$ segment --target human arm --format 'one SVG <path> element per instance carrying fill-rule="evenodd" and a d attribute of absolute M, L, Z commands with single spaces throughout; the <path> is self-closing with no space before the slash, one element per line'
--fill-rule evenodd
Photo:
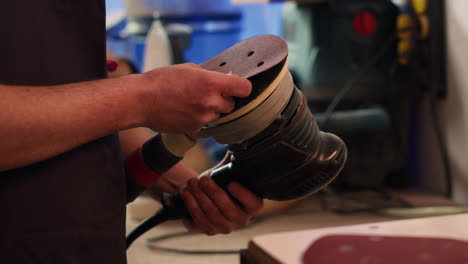
<path fill-rule="evenodd" d="M 0 146 L 0 171 L 21 167 L 56 156 L 73 148 L 109 134 L 129 128 L 148 127 L 161 132 L 186 133 L 195 132 L 207 123 L 217 118 L 220 113 L 230 112 L 235 104 L 231 96 L 244 97 L 250 93 L 251 85 L 247 80 L 237 77 L 204 70 L 195 65 L 184 64 L 162 68 L 142 74 L 138 74 L 117 78 L 62 85 L 41 87 L 0 85 L 2 100 L 0 104 Z"/>

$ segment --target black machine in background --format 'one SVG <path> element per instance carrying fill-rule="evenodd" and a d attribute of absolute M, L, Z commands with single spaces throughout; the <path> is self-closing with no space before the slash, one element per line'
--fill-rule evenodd
<path fill-rule="evenodd" d="M 345 190 L 358 189 L 378 189 L 384 187 L 405 187 L 411 184 L 411 176 L 407 167 L 408 155 L 412 152 L 409 138 L 414 104 L 425 94 L 441 97 L 446 95 L 445 78 L 445 26 L 443 0 L 407 1 L 373 0 L 353 0 L 341 1 L 337 0 L 313 4 L 287 3 L 284 10 L 283 23 L 284 36 L 290 49 L 290 69 L 298 86 L 308 98 L 309 106 L 322 130 L 337 134 L 346 142 L 349 152 L 349 159 L 342 173 L 332 185 L 337 188 Z"/>

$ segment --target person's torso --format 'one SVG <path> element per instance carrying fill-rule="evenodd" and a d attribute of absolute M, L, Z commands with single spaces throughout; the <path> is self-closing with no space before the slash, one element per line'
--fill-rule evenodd
<path fill-rule="evenodd" d="M 0 226 L 4 229 L 0 233 L 0 252 L 4 263 L 117 263 L 125 263 L 125 182 L 117 136 L 111 135 L 79 147 L 57 157 L 25 167 L 0 173 Z M 0 2 L 0 51 L 0 83 L 12 85 L 52 85 L 105 78 L 105 7 L 104 0 L 13 0 Z M 32 138 L 35 131 L 30 131 Z"/>

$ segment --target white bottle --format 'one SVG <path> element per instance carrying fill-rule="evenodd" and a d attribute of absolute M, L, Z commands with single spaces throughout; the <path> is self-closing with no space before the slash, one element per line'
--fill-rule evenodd
<path fill-rule="evenodd" d="M 160 19 L 159 14 L 155 14 L 154 21 L 147 36 L 146 43 L 145 53 L 143 63 L 143 70 L 144 72 L 152 70 L 158 68 L 168 66 L 173 64 L 172 50 L 167 32 L 162 24 Z"/>
<path fill-rule="evenodd" d="M 149 24 L 151 23 L 151 18 L 153 14 L 153 10 L 148 4 L 146 0 L 124 0 L 124 6 L 125 14 L 127 18 L 127 25 L 125 31 L 126 34 L 144 35 L 148 32 L 149 28 Z"/>

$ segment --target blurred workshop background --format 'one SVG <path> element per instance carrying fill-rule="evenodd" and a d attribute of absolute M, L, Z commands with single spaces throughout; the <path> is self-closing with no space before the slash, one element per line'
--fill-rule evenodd
<path fill-rule="evenodd" d="M 437 197 L 432 204 L 430 198 L 421 204 L 427 205 L 440 204 L 439 198 L 446 200 L 442 204 L 466 204 L 468 200 L 468 164 L 465 160 L 468 152 L 468 111 L 466 106 L 468 74 L 464 73 L 468 59 L 465 48 L 468 44 L 468 2 L 463 0 L 334 0 L 260 1 L 250 0 L 107 0 L 107 39 L 109 56 L 118 60 L 122 66 L 114 75 L 142 72 L 173 64 L 186 62 L 201 63 L 240 41 L 256 35 L 271 34 L 285 38 L 289 47 L 289 67 L 296 84 L 308 98 L 309 106 L 322 130 L 332 132 L 343 138 L 349 148 L 349 160 L 340 176 L 325 190 L 314 197 L 346 197 L 346 206 L 340 206 L 335 212 L 367 212 L 397 207 L 413 208 L 419 205 L 394 194 L 416 190 Z M 226 148 L 211 139 L 199 141 L 199 148 L 186 158 L 200 172 L 223 158 Z M 134 210 L 137 221 L 154 208 L 147 204 Z M 446 213 L 448 211 L 421 211 L 421 216 Z M 452 212 L 463 212 L 465 207 L 459 207 Z"/>
<path fill-rule="evenodd" d="M 256 35 L 269 34 L 281 36 L 288 41 L 290 69 L 298 86 L 308 97 L 310 107 L 323 130 L 334 132 L 344 138 L 351 152 L 347 168 L 334 185 L 344 188 L 376 188 L 384 186 L 399 187 L 418 185 L 424 186 L 435 192 L 451 195 L 454 187 L 450 178 L 447 138 L 441 138 L 446 132 L 440 123 L 459 111 L 455 111 L 450 115 L 445 112 L 447 98 L 446 71 L 444 9 L 440 1 L 381 0 L 325 1 L 279 1 L 271 2 L 219 0 L 215 2 L 206 0 L 107 0 L 108 23 L 107 34 L 109 52 L 114 56 L 126 59 L 131 66 L 130 71 L 140 72 L 173 64 L 186 62 L 201 63 L 240 41 Z M 201 143 L 215 163 L 224 155 L 225 149 L 210 139 Z M 427 169 L 427 159 L 433 159 L 435 168 Z M 452 14 L 449 19 L 454 20 L 457 14 Z M 444 111 L 433 111 L 436 106 Z M 462 200 L 465 194 L 459 193 Z"/>

